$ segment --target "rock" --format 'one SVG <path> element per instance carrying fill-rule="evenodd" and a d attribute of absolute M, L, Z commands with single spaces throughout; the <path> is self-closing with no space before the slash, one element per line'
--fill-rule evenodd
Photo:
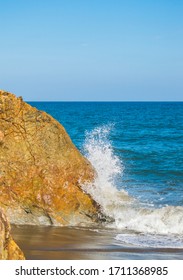
<path fill-rule="evenodd" d="M 8 221 L 4 214 L 3 215 L 2 210 L 0 210 L 0 260 L 23 260 L 25 259 L 24 255 L 20 249 L 14 241 L 11 236 L 10 231 L 10 226 Z"/>
<path fill-rule="evenodd" d="M 90 163 L 84 158 L 73 144 L 62 125 L 46 113 L 38 110 L 14 95 L 4 91 L 0 91 L 0 205 L 6 213 L 11 223 L 20 224 L 55 225 L 74 225 L 98 222 L 103 218 L 98 205 L 90 196 L 83 191 L 81 187 L 83 183 L 93 180 L 94 176 L 94 171 Z"/>

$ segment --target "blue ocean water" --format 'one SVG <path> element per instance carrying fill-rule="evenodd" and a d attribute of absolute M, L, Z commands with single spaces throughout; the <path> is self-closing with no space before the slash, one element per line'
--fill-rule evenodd
<path fill-rule="evenodd" d="M 94 133 L 98 139 L 95 145 L 101 145 L 107 142 L 112 152 L 112 156 L 117 158 L 120 162 L 122 167 L 115 178 L 116 187 L 127 191 L 129 195 L 138 199 L 142 204 L 158 208 L 169 205 L 176 206 L 183 206 L 183 103 L 179 102 L 30 102 L 31 105 L 50 114 L 63 125 L 74 143 L 82 153 L 86 153 L 84 146 L 87 140 L 87 137 L 91 138 L 92 133 L 97 130 L 98 134 Z"/>

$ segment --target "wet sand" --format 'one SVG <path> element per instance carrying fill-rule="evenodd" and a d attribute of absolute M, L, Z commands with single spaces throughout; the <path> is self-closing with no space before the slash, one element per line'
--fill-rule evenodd
<path fill-rule="evenodd" d="M 136 247 L 121 243 L 114 239 L 119 232 L 120 231 L 101 228 L 97 229 L 69 227 L 27 226 L 16 226 L 12 225 L 12 234 L 14 239 L 23 251 L 27 260 L 102 260 L 141 260 L 152 259 L 157 260 L 159 259 L 170 260 L 176 259 L 183 260 L 183 249 L 146 248 Z"/>

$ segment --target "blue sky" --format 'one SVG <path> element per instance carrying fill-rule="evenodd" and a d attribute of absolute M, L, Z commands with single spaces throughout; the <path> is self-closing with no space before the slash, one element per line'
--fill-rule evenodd
<path fill-rule="evenodd" d="M 168 101 L 183 101 L 183 0 L 104 0 L 33 0 L 29 1 L 21 0 L 0 0 L 1 21 L 0 28 L 0 88 L 14 93 L 23 96 L 24 100 L 43 100 L 78 101 L 82 100 L 119 101 L 153 101 L 157 100 Z"/>

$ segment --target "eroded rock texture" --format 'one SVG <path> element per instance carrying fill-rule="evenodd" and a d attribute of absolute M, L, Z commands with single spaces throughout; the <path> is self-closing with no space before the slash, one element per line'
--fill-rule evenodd
<path fill-rule="evenodd" d="M 10 231 L 10 226 L 8 221 L 7 220 L 7 219 L 1 209 L 0 211 L 0 260 L 21 260 L 25 259 L 24 256 L 24 255 L 20 249 L 14 241 L 11 236 Z"/>
<path fill-rule="evenodd" d="M 92 200 L 90 196 L 83 192 L 81 188 L 81 184 L 87 181 L 92 181 L 94 174 L 93 169 L 89 162 L 83 157 L 73 144 L 62 125 L 45 112 L 40 111 L 26 103 L 23 100 L 10 93 L 4 91 L 0 91 L 0 205 L 4 210 L 12 223 L 18 224 L 71 225 L 100 221 L 101 215 L 98 205 Z"/>

